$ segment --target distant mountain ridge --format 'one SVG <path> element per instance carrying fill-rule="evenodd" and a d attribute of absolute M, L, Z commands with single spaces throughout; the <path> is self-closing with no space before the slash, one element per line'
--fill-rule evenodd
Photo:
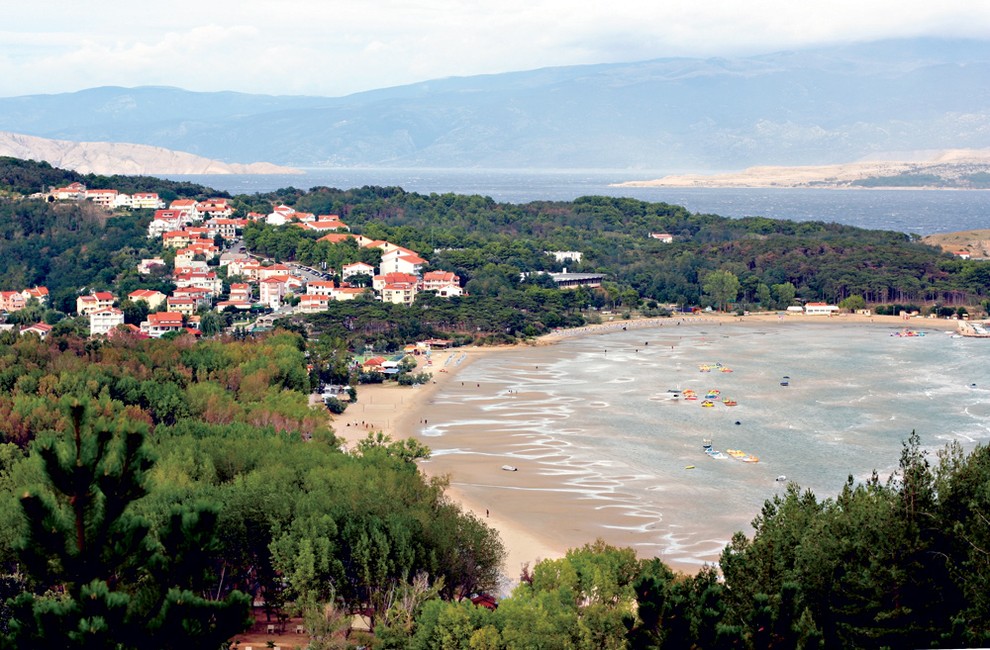
<path fill-rule="evenodd" d="M 0 131 L 0 155 L 47 162 L 53 166 L 86 174 L 90 173 L 110 175 L 213 174 L 278 174 L 293 173 L 297 170 L 268 163 L 226 163 L 186 153 L 153 146 L 125 143 L 95 142 L 75 142 L 49 139 Z"/>
<path fill-rule="evenodd" d="M 990 41 L 910 39 L 727 59 L 662 59 L 643 62 L 574 66 L 439 80 L 333 98 L 190 92 L 170 87 L 96 88 L 75 93 L 0 98 L 0 130 L 71 141 L 131 142 L 169 148 L 224 161 L 261 160 L 297 167 L 325 166 L 631 169 L 706 172 L 766 165 L 816 165 L 842 163 L 889 151 L 988 148 L 990 137 Z"/>

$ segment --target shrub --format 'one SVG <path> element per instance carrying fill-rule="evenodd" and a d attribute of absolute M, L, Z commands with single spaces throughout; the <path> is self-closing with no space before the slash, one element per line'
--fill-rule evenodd
<path fill-rule="evenodd" d="M 348 404 L 335 397 L 329 397 L 325 399 L 325 404 L 332 414 L 342 414 L 347 408 Z"/>

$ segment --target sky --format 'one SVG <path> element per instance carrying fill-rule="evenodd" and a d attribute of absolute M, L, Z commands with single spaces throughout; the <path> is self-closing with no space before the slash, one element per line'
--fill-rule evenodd
<path fill-rule="evenodd" d="M 267 94 L 337 96 L 439 78 L 527 70 L 553 66 L 636 61 L 668 57 L 742 56 L 840 43 L 923 36 L 990 39 L 990 3 L 986 0 L 589 0 L 168 0 L 101 0 L 97 3 L 61 0 L 5 3 L 0 24 L 0 97 L 69 92 L 99 86 L 173 86 L 194 91 L 234 91 Z"/>

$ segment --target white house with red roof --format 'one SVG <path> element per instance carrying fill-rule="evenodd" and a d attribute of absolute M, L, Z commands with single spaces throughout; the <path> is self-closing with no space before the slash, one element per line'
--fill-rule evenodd
<path fill-rule="evenodd" d="M 175 199 L 168 205 L 168 209 L 174 211 L 183 212 L 187 214 L 191 220 L 199 220 L 200 216 L 196 210 L 197 202 L 193 199 Z"/>
<path fill-rule="evenodd" d="M 132 302 L 144 301 L 150 310 L 156 309 L 166 300 L 167 296 L 163 293 L 157 290 L 139 289 L 128 294 L 128 299 Z"/>
<path fill-rule="evenodd" d="M 152 220 L 148 226 L 148 239 L 158 238 L 168 232 L 181 231 L 183 227 L 191 222 L 187 212 L 169 209 L 168 210 L 162 209 L 155 212 Z"/>
<path fill-rule="evenodd" d="M 231 283 L 229 291 L 229 300 L 240 302 L 250 302 L 252 297 L 252 290 L 250 285 L 246 283 Z"/>
<path fill-rule="evenodd" d="M 220 251 L 212 242 L 207 243 L 203 240 L 196 240 L 189 245 L 176 251 L 174 262 L 175 268 L 190 267 L 197 256 L 201 256 L 206 260 L 210 260 L 218 255 Z"/>
<path fill-rule="evenodd" d="M 124 324 L 124 313 L 119 309 L 111 307 L 93 312 L 89 313 L 89 321 L 90 335 L 107 335 L 116 327 Z"/>
<path fill-rule="evenodd" d="M 443 297 L 460 296 L 464 293 L 460 283 L 460 278 L 452 272 L 439 270 L 425 272 L 420 280 L 419 288 L 424 291 L 434 291 L 438 296 Z"/>
<path fill-rule="evenodd" d="M 331 296 L 336 288 L 334 282 L 330 281 L 312 281 L 307 283 L 306 288 L 306 295 L 316 295 Z"/>
<path fill-rule="evenodd" d="M 85 198 L 105 208 L 109 209 L 117 206 L 118 196 L 118 191 L 111 189 L 87 189 L 85 192 Z"/>
<path fill-rule="evenodd" d="M 171 248 L 178 249 L 187 247 L 194 238 L 193 236 L 183 230 L 175 230 L 166 232 L 162 236 L 162 240 L 164 248 Z"/>
<path fill-rule="evenodd" d="M 159 197 L 158 193 L 145 192 L 140 193 L 135 193 L 130 196 L 129 206 L 133 209 L 160 209 L 165 207 L 165 203 Z"/>
<path fill-rule="evenodd" d="M 239 232 L 242 232 L 247 223 L 246 219 L 238 219 L 223 217 L 215 217 L 206 222 L 218 235 L 226 241 L 229 241 L 237 238 Z"/>
<path fill-rule="evenodd" d="M 256 260 L 251 258 L 246 258 L 242 259 L 232 260 L 227 264 L 227 277 L 238 276 L 253 281 L 257 281 L 260 270 L 263 268 L 262 264 Z"/>
<path fill-rule="evenodd" d="M 222 281 L 218 279 L 216 273 L 211 271 L 207 272 L 195 271 L 191 272 L 176 273 L 175 282 L 177 288 L 190 287 L 195 287 L 209 290 L 211 294 L 215 296 L 219 295 L 222 289 Z"/>
<path fill-rule="evenodd" d="M 259 302 L 264 305 L 273 309 L 277 309 L 281 306 L 283 297 L 289 292 L 286 283 L 277 277 L 264 279 L 259 281 Z"/>
<path fill-rule="evenodd" d="M 419 277 L 415 275 L 404 273 L 395 272 L 383 274 L 373 276 L 372 286 L 375 291 L 381 291 L 383 287 L 389 284 L 400 283 L 406 283 L 417 284 L 419 281 Z"/>
<path fill-rule="evenodd" d="M 382 275 L 394 272 L 418 275 L 427 261 L 420 257 L 414 252 L 404 248 L 398 247 L 383 253 L 379 270 Z"/>
<path fill-rule="evenodd" d="M 108 292 L 96 292 L 85 296 L 79 296 L 76 301 L 76 305 L 77 313 L 81 315 L 88 315 L 93 312 L 105 309 L 112 307 L 115 300 L 114 294 Z"/>
<path fill-rule="evenodd" d="M 295 311 L 303 313 L 314 313 L 321 312 L 326 310 L 331 299 L 330 295 L 320 294 L 307 294 L 300 296 L 300 301 Z"/>
<path fill-rule="evenodd" d="M 50 195 L 57 200 L 81 200 L 85 198 L 86 186 L 83 184 L 78 182 L 74 182 L 64 187 L 51 189 Z"/>
<path fill-rule="evenodd" d="M 182 314 L 186 316 L 191 316 L 197 312 L 197 301 L 191 298 L 171 296 L 167 298 L 167 311 Z"/>
<path fill-rule="evenodd" d="M 829 316 L 839 313 L 840 309 L 837 305 L 832 305 L 822 302 L 810 302 L 805 304 L 804 309 L 804 315 L 822 315 Z"/>
<path fill-rule="evenodd" d="M 196 203 L 196 212 L 206 219 L 215 218 L 230 218 L 234 213 L 234 209 L 227 198 L 212 198 Z"/>
<path fill-rule="evenodd" d="M 256 273 L 259 280 L 264 280 L 274 276 L 285 275 L 291 274 L 292 269 L 286 265 L 282 264 L 275 264 L 268 266 L 261 266 Z"/>
<path fill-rule="evenodd" d="M 175 331 L 179 331 L 184 330 L 182 314 L 173 312 L 157 312 L 149 315 L 147 320 L 142 322 L 140 327 L 142 332 L 152 338 L 158 338 L 168 332 Z"/>
<path fill-rule="evenodd" d="M 44 305 L 48 304 L 49 300 L 49 290 L 43 286 L 37 286 L 35 287 L 22 290 L 21 294 L 24 298 L 26 302 L 34 297 L 40 303 Z"/>
<path fill-rule="evenodd" d="M 40 322 L 30 326 L 20 329 L 20 335 L 33 334 L 39 336 L 42 340 L 46 339 L 52 330 L 52 326 L 45 323 L 40 323 Z"/>
<path fill-rule="evenodd" d="M 214 295 L 210 290 L 204 288 L 194 287 L 186 287 L 176 288 L 173 292 L 173 297 L 177 298 L 190 299 L 195 302 L 196 308 L 203 307 L 211 307 Z"/>
<path fill-rule="evenodd" d="M 343 231 L 348 231 L 349 227 L 345 223 L 341 221 L 338 215 L 321 215 L 310 221 L 303 221 L 299 224 L 306 229 L 320 232 Z"/>
<path fill-rule="evenodd" d="M 342 265 L 341 276 L 342 280 L 347 280 L 356 275 L 366 275 L 373 278 L 375 274 L 375 267 L 369 264 L 362 262 L 357 262 L 350 264 Z"/>
<path fill-rule="evenodd" d="M 283 225 L 290 221 L 291 216 L 295 214 L 295 210 L 289 206 L 283 204 L 275 207 L 272 212 L 265 217 L 265 222 L 270 225 Z"/>
<path fill-rule="evenodd" d="M 384 285 L 380 290 L 382 301 L 386 303 L 412 305 L 418 292 L 416 282 L 397 282 Z"/>

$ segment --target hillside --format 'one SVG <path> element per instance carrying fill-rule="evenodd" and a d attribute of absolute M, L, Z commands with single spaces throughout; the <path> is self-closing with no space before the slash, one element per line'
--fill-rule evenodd
<path fill-rule="evenodd" d="M 927 235 L 921 239 L 924 243 L 937 247 L 946 252 L 967 251 L 973 259 L 990 259 L 990 229 L 975 230 Z"/>
<path fill-rule="evenodd" d="M 712 172 L 762 165 L 791 166 L 835 164 L 868 159 L 880 152 L 941 150 L 947 148 L 983 149 L 990 146 L 990 49 L 985 41 L 911 39 L 717 59 L 666 58 L 647 61 L 563 67 L 439 80 L 333 98 L 254 95 L 225 92 L 192 92 L 165 87 L 95 88 L 72 93 L 0 98 L 0 130 L 68 141 L 131 142 L 186 152 L 226 162 L 261 160 L 297 167 L 333 166 L 612 169 Z"/>
<path fill-rule="evenodd" d="M 131 175 L 180 174 L 276 174 L 297 173 L 297 170 L 268 163 L 257 162 L 248 164 L 226 163 L 191 154 L 148 145 L 104 142 L 73 142 L 65 140 L 56 140 L 0 131 L 0 155 L 47 162 L 53 166 L 78 172 L 109 175 L 120 174 Z"/>

